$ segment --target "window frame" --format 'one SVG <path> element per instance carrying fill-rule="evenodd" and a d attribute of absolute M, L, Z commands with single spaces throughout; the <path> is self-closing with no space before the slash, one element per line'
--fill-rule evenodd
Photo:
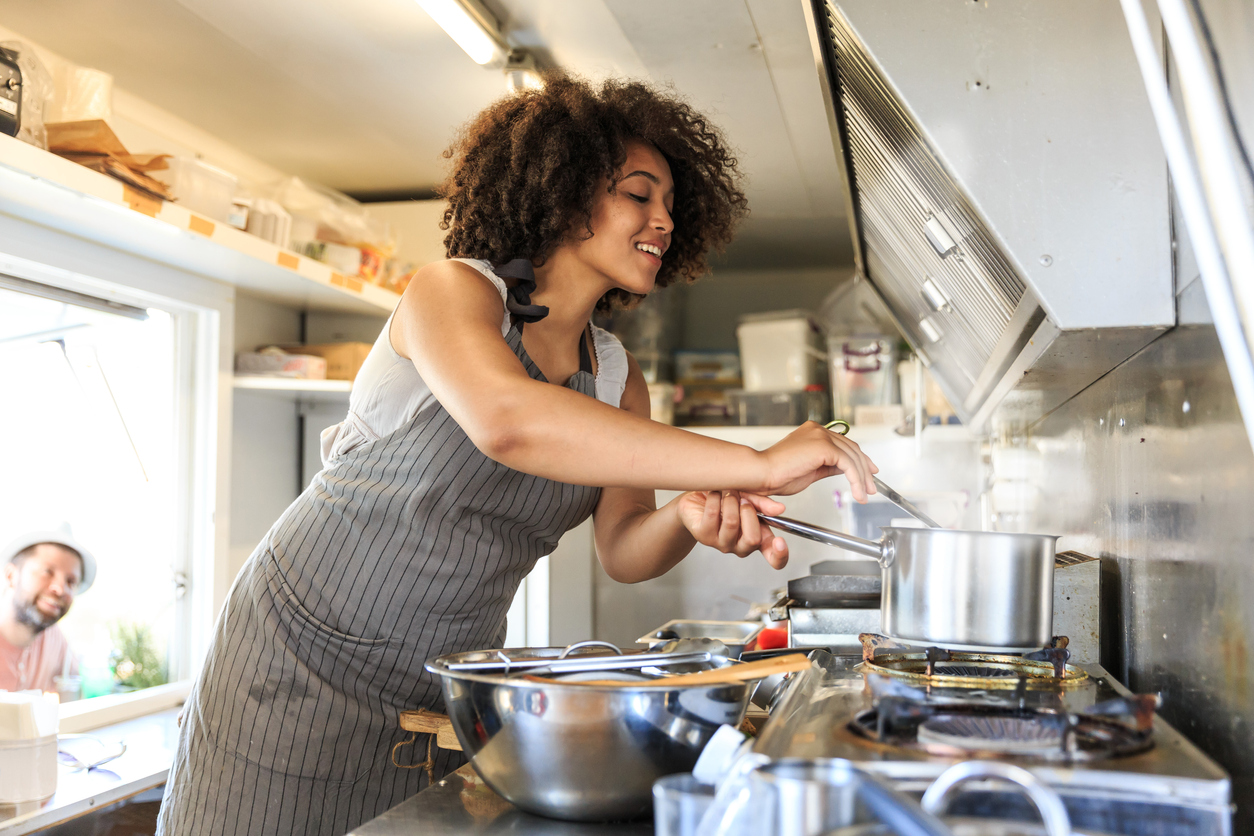
<path fill-rule="evenodd" d="M 50 286 L 146 308 L 159 308 L 172 316 L 175 339 L 177 483 L 184 486 L 178 504 L 177 537 L 186 589 L 177 609 L 169 684 L 124 695 L 106 695 L 65 706 L 67 725 L 81 731 L 164 709 L 185 699 L 192 679 L 201 666 L 212 636 L 214 619 L 224 601 L 230 581 L 227 556 L 232 402 L 234 287 L 208 278 L 17 217 L 0 215 L 0 273 Z"/>

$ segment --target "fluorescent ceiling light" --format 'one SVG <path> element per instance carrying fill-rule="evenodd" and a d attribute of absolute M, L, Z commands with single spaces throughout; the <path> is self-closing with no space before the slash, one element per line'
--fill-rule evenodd
<path fill-rule="evenodd" d="M 477 64 L 484 65 L 503 61 L 505 53 L 503 40 L 498 33 L 488 28 L 490 18 L 484 19 L 487 15 L 475 7 L 475 15 L 460 0 L 417 0 L 419 4 L 435 21 Z"/>

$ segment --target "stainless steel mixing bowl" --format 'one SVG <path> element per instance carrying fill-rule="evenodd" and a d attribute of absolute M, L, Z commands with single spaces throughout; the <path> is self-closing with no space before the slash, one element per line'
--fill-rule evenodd
<path fill-rule="evenodd" d="M 525 811 L 554 818 L 584 821 L 633 819 L 650 813 L 652 782 L 664 775 L 691 770 L 704 746 L 721 724 L 738 725 L 743 719 L 755 682 L 680 687 L 668 686 L 665 677 L 617 687 L 535 681 L 518 674 L 479 674 L 448 670 L 449 663 L 497 659 L 500 652 L 512 658 L 557 657 L 562 648 L 525 648 L 500 651 L 476 651 L 439 657 L 426 665 L 427 670 L 440 676 L 448 715 L 464 751 L 483 780 L 496 792 Z M 715 665 L 736 664 L 733 660 L 715 659 Z"/>

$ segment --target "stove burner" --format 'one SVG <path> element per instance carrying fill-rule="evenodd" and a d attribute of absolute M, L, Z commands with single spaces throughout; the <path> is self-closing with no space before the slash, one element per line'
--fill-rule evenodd
<path fill-rule="evenodd" d="M 1009 757 L 1064 763 L 1088 762 L 1129 755 L 1148 749 L 1153 745 L 1152 729 L 1140 730 L 1110 718 L 1045 711 L 996 710 L 987 706 L 946 705 L 942 706 L 919 705 L 883 705 L 861 712 L 848 725 L 854 733 L 871 741 L 946 757 Z"/>
<path fill-rule="evenodd" d="M 951 665 L 939 664 L 934 669 L 933 676 L 948 676 L 982 678 L 1014 677 L 1018 675 L 1013 670 L 976 665 Z"/>
<path fill-rule="evenodd" d="M 993 716 L 941 714 L 924 721 L 918 728 L 916 740 L 922 745 L 941 745 L 961 749 L 1018 755 L 1041 754 L 1062 749 L 1063 725 L 1058 716 Z"/>

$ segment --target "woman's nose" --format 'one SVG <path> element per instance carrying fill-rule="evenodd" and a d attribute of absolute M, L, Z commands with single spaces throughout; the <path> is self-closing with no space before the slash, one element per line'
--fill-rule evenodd
<path fill-rule="evenodd" d="M 656 211 L 652 224 L 653 228 L 661 232 L 668 234 L 673 231 L 674 224 L 669 212 L 663 207 Z"/>

